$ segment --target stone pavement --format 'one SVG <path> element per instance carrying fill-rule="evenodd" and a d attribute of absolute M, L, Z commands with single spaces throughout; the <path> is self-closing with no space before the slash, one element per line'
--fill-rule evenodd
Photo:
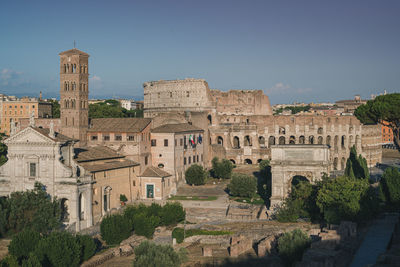
<path fill-rule="evenodd" d="M 356 253 L 350 266 L 351 267 L 358 267 L 371 266 L 377 262 L 378 256 L 386 251 L 387 246 L 389 243 L 395 226 L 399 219 L 399 214 L 392 213 L 390 214 L 386 214 L 385 217 L 377 219 L 371 226 L 366 235 L 361 245 Z"/>

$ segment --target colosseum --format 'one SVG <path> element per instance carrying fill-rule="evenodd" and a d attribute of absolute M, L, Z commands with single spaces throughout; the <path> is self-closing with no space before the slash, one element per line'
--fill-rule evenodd
<path fill-rule="evenodd" d="M 234 164 L 254 164 L 264 159 L 271 159 L 271 146 L 275 145 L 292 144 L 328 145 L 330 153 L 330 170 L 344 170 L 351 146 L 355 145 L 357 149 L 367 160 L 368 165 L 372 166 L 381 161 L 382 156 L 381 143 L 381 133 L 378 125 L 363 125 L 355 116 L 328 116 L 313 114 L 279 115 L 273 115 L 269 99 L 261 90 L 231 90 L 227 92 L 216 90 L 210 90 L 207 82 L 202 79 L 186 79 L 182 80 L 144 82 L 144 117 L 153 118 L 154 127 L 167 123 L 173 123 L 188 122 L 205 130 L 205 139 L 206 143 L 205 160 L 209 163 L 214 156 L 231 160 Z"/>

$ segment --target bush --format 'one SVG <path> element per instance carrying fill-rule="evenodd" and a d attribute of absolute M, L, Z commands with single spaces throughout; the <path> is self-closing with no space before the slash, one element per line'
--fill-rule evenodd
<path fill-rule="evenodd" d="M 78 235 L 77 234 L 76 239 L 81 248 L 80 258 L 80 262 L 82 262 L 86 261 L 92 257 L 95 253 L 97 247 L 95 242 L 94 241 L 90 236 L 86 235 Z"/>
<path fill-rule="evenodd" d="M 39 260 L 37 256 L 33 253 L 30 253 L 28 259 L 24 261 L 23 260 L 22 267 L 42 267 L 42 265 Z"/>
<path fill-rule="evenodd" d="M 19 267 L 20 265 L 19 266 L 17 259 L 13 256 L 11 255 L 7 255 L 4 259 L 0 261 L 0 266 L 3 267 Z"/>
<path fill-rule="evenodd" d="M 212 160 L 212 169 L 214 177 L 217 178 L 230 179 L 232 175 L 232 171 L 234 167 L 231 161 L 230 161 L 226 159 L 222 159 L 222 161 L 218 161 L 220 160 L 216 157 L 215 156 Z"/>
<path fill-rule="evenodd" d="M 9 208 L 9 203 L 8 198 L 4 197 L 0 197 L 0 238 L 6 235 L 6 234 L 8 230 L 8 226 Z"/>
<path fill-rule="evenodd" d="M 164 225 L 170 225 L 175 224 L 184 220 L 185 219 L 186 213 L 183 208 L 182 205 L 178 202 L 168 202 L 167 204 L 162 207 L 161 220 L 161 224 Z"/>
<path fill-rule="evenodd" d="M 80 246 L 73 235 L 67 232 L 52 232 L 47 238 L 41 239 L 34 253 L 35 253 L 42 265 L 47 266 L 61 266 L 59 267 L 79 266 L 81 250 Z"/>
<path fill-rule="evenodd" d="M 128 219 L 124 216 L 120 215 L 112 215 L 108 216 L 102 220 L 100 227 L 102 239 L 106 241 L 108 245 L 119 244 L 123 240 L 129 237 L 131 233 L 132 229 L 132 225 Z"/>
<path fill-rule="evenodd" d="M 202 166 L 195 164 L 193 164 L 187 169 L 185 173 L 185 177 L 187 184 L 194 185 L 204 185 L 206 179 L 207 173 Z"/>
<path fill-rule="evenodd" d="M 286 233 L 281 236 L 278 240 L 278 249 L 279 255 L 286 265 L 290 266 L 297 261 L 301 260 L 302 256 L 304 252 L 309 246 L 311 242 L 310 238 L 303 232 L 299 229 L 296 229 L 291 232 Z"/>
<path fill-rule="evenodd" d="M 277 207 L 274 216 L 279 222 L 297 222 L 300 216 L 299 215 L 299 209 L 300 211 L 302 205 L 300 201 L 294 201 L 289 198 L 287 198 L 282 204 L 281 206 Z"/>
<path fill-rule="evenodd" d="M 399 171 L 395 168 L 390 167 L 392 168 L 387 168 L 384 173 L 381 182 L 381 188 L 383 192 L 384 198 L 388 205 L 392 206 L 397 207 L 400 205 L 400 175 Z"/>
<path fill-rule="evenodd" d="M 257 187 L 257 182 L 255 178 L 247 175 L 241 174 L 234 174 L 230 183 L 228 186 L 229 191 L 232 196 L 244 197 L 248 197 L 251 198 L 255 195 Z"/>
<path fill-rule="evenodd" d="M 127 197 L 123 194 L 120 194 L 120 201 L 125 203 L 126 202 L 128 201 Z"/>
<path fill-rule="evenodd" d="M 159 225 L 160 221 L 159 217 L 153 216 L 148 217 L 146 214 L 140 214 L 136 216 L 135 216 L 133 221 L 134 229 L 135 234 L 149 238 L 152 238 L 154 232 L 156 227 Z"/>
<path fill-rule="evenodd" d="M 30 253 L 34 251 L 36 248 L 38 244 L 41 239 L 41 237 L 39 233 L 35 231 L 27 229 L 22 231 L 15 235 L 14 236 L 11 241 L 8 248 L 9 253 L 12 255 L 21 263 L 23 260 L 28 259 Z"/>
<path fill-rule="evenodd" d="M 135 254 L 135 259 L 133 262 L 133 266 L 155 266 L 160 267 L 164 266 L 173 267 L 179 267 L 183 261 L 185 257 L 185 251 L 180 251 L 179 253 L 175 252 L 173 248 L 169 245 L 157 245 L 153 243 L 147 242 L 149 241 L 144 241 L 134 250 Z"/>
<path fill-rule="evenodd" d="M 175 238 L 177 242 L 178 243 L 182 243 L 184 239 L 184 229 L 182 228 L 177 227 L 173 229 L 172 234 L 172 238 Z"/>

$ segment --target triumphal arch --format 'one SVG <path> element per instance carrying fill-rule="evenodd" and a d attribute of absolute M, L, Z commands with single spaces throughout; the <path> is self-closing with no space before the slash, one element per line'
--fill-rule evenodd
<path fill-rule="evenodd" d="M 326 145 L 297 145 L 276 145 L 271 147 L 271 163 L 272 181 L 271 204 L 272 209 L 278 205 L 286 198 L 291 187 L 292 183 L 294 177 L 301 177 L 305 178 L 312 183 L 321 179 L 324 173 L 329 174 L 330 170 L 329 153 L 329 147 Z"/>

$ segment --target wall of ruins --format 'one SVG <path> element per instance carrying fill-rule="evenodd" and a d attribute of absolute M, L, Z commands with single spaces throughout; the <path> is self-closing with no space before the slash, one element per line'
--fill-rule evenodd
<path fill-rule="evenodd" d="M 364 126 L 353 116 L 310 116 L 306 115 L 300 116 L 246 116 L 220 115 L 215 118 L 214 123 L 210 128 L 210 141 L 212 145 L 218 145 L 224 148 L 226 157 L 236 163 L 256 163 L 263 159 L 270 159 L 271 154 L 270 149 L 272 145 L 279 144 L 327 144 L 330 148 L 330 158 L 332 165 L 332 170 L 344 170 L 346 161 L 349 155 L 350 149 L 353 145 L 356 145 L 357 151 L 365 156 L 369 165 L 374 165 L 381 160 L 380 133 L 377 126 Z M 221 151 L 216 151 L 215 146 L 212 146 L 215 153 L 221 155 Z"/>
<path fill-rule="evenodd" d="M 159 81 L 146 82 L 143 84 L 144 90 L 144 117 L 147 118 L 155 117 L 159 112 L 178 111 L 202 111 L 211 109 L 213 105 L 209 87 L 206 81 L 202 79 L 187 79 L 183 80 Z"/>
<path fill-rule="evenodd" d="M 211 90 L 211 94 L 216 105 L 216 110 L 218 114 L 225 114 L 230 115 L 234 114 L 239 115 L 272 115 L 272 110 L 268 96 L 264 95 L 263 90 L 232 90 L 225 92 L 218 90 Z"/>

